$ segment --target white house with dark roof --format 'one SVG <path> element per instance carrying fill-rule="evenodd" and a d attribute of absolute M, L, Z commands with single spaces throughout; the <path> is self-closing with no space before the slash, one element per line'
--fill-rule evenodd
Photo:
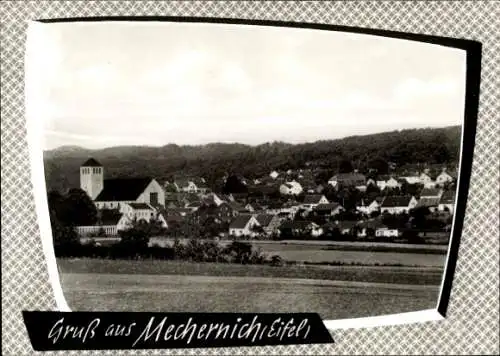
<path fill-rule="evenodd" d="M 120 222 L 126 225 L 130 224 L 135 219 L 138 221 L 150 222 L 153 219 L 158 219 L 163 227 L 166 228 L 168 227 L 167 223 L 164 217 L 158 209 L 146 203 L 127 203 L 123 204 L 122 213 L 125 219 L 121 220 Z M 119 231 L 120 229 L 129 227 L 120 225 L 118 228 Z"/>
<path fill-rule="evenodd" d="M 380 210 L 380 204 L 376 201 L 378 200 L 374 199 L 369 203 L 363 199 L 362 199 L 359 205 L 356 206 L 356 210 L 357 210 L 365 214 L 369 215 L 374 212 Z"/>
<path fill-rule="evenodd" d="M 313 194 L 309 195 L 305 195 L 304 200 L 301 205 L 302 208 L 307 210 L 311 210 L 315 208 L 317 206 L 321 204 L 328 204 L 329 202 L 327 198 L 323 195 L 317 194 Z"/>
<path fill-rule="evenodd" d="M 444 170 L 436 177 L 436 184 L 439 185 L 444 185 L 444 184 L 453 182 L 454 178 L 453 176 Z"/>
<path fill-rule="evenodd" d="M 257 216 L 256 214 L 256 219 L 259 224 L 267 235 L 270 235 L 274 233 L 278 233 L 279 231 L 278 229 L 284 219 L 278 216 L 279 215 L 263 214 L 258 214 Z"/>
<path fill-rule="evenodd" d="M 360 173 L 356 172 L 350 173 L 340 173 L 334 176 L 329 179 L 328 183 L 335 188 L 340 186 L 345 187 L 365 187 L 366 190 L 366 176 Z"/>
<path fill-rule="evenodd" d="M 440 198 L 423 197 L 418 200 L 416 207 L 417 208 L 427 208 L 431 212 L 438 210 L 439 202 L 440 202 Z"/>
<path fill-rule="evenodd" d="M 414 196 L 388 196 L 384 198 L 384 199 L 381 205 L 381 212 L 384 213 L 396 214 L 407 213 L 412 209 L 415 208 L 418 203 Z"/>
<path fill-rule="evenodd" d="M 253 237 L 258 235 L 258 232 L 253 230 L 255 226 L 260 226 L 259 222 L 254 215 L 248 214 L 243 214 L 238 216 L 230 223 L 229 230 L 229 235 L 238 237 L 245 236 L 249 236 Z"/>
<path fill-rule="evenodd" d="M 92 158 L 83 163 L 80 169 L 80 183 L 81 189 L 85 191 L 94 202 L 98 209 L 117 209 L 122 211 L 125 203 L 145 203 L 154 206 L 165 206 L 165 194 L 163 189 L 159 183 L 154 179 L 149 177 L 143 178 L 128 178 L 104 179 L 104 167 L 98 162 Z"/>
<path fill-rule="evenodd" d="M 334 216 L 340 213 L 343 209 L 343 208 L 340 204 L 333 202 L 334 203 L 320 204 L 319 204 L 315 207 L 314 207 L 313 211 L 317 213 L 317 214 L 324 215 Z"/>
<path fill-rule="evenodd" d="M 442 189 L 434 188 L 425 188 L 425 187 L 421 190 L 420 195 L 420 197 L 423 198 L 440 198 L 443 193 L 443 191 Z"/>

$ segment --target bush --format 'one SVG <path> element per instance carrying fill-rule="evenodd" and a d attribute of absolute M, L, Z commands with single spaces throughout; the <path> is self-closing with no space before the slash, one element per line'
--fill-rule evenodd
<path fill-rule="evenodd" d="M 163 247 L 156 244 L 149 246 L 140 240 L 126 239 L 122 239 L 120 242 L 106 246 L 97 245 L 93 240 L 84 244 L 80 243 L 61 245 L 55 246 L 56 257 L 65 258 L 91 258 L 114 259 L 132 259 L 136 260 L 145 259 L 172 260 L 174 259 L 198 262 L 214 262 L 229 263 L 252 264 L 263 264 L 268 262 L 266 256 L 262 254 L 260 249 L 254 249 L 250 243 L 238 241 L 235 241 L 225 248 L 216 241 L 209 241 L 203 242 L 196 239 L 192 239 L 186 244 L 182 244 L 179 240 L 175 240 L 172 247 Z"/>
<path fill-rule="evenodd" d="M 284 262 L 281 256 L 277 255 L 273 255 L 271 258 L 270 263 L 270 265 L 276 267 L 283 266 L 284 264 Z"/>

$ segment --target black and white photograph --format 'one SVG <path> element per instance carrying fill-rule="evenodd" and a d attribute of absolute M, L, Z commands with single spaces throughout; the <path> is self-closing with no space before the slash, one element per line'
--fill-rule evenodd
<path fill-rule="evenodd" d="M 32 133 L 38 131 L 45 201 L 51 234 L 48 238 L 54 257 L 63 298 L 72 311 L 235 312 L 277 313 L 317 312 L 324 321 L 383 316 L 437 309 L 453 229 L 461 155 L 465 98 L 466 52 L 435 44 L 357 33 L 299 28 L 217 23 L 103 21 L 38 24 L 27 49 L 27 105 Z"/>

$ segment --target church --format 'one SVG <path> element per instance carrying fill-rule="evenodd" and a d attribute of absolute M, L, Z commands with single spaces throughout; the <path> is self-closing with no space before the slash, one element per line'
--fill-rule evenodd
<path fill-rule="evenodd" d="M 82 226 L 78 227 L 79 233 L 83 235 L 93 234 L 102 228 L 107 235 L 116 235 L 119 230 L 125 229 L 130 221 L 134 219 L 148 221 L 157 215 L 164 227 L 167 227 L 166 221 L 159 212 L 165 205 L 165 194 L 163 188 L 155 179 L 150 177 L 138 178 L 126 178 L 104 179 L 104 168 L 95 158 L 90 158 L 80 166 L 80 188 L 85 191 L 94 203 L 101 218 L 98 225 L 94 226 Z"/>

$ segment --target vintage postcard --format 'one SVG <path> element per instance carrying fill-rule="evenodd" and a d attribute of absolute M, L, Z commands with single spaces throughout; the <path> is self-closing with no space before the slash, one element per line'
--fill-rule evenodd
<path fill-rule="evenodd" d="M 330 328 L 359 327 L 443 319 L 438 311 L 455 223 L 463 149 L 466 89 L 466 50 L 411 40 L 342 31 L 323 31 L 315 29 L 219 23 L 103 21 L 87 22 L 35 23 L 30 26 L 26 63 L 28 126 L 38 210 L 54 290 L 60 309 L 81 311 L 278 313 L 317 312 Z"/>

